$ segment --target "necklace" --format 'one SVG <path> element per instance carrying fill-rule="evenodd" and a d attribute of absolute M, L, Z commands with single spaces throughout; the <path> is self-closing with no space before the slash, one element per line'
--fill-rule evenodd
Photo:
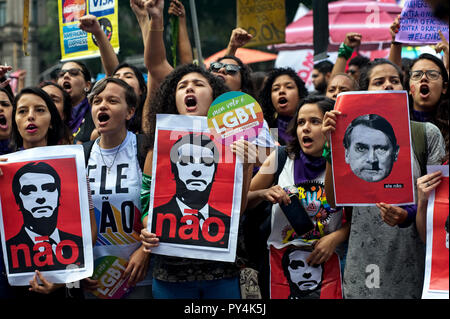
<path fill-rule="evenodd" d="M 114 158 L 111 164 L 111 165 L 108 166 L 106 163 L 102 153 L 102 149 L 101 148 L 99 144 L 99 148 L 102 160 L 107 169 L 107 174 L 109 175 L 111 168 L 114 164 L 119 151 L 123 143 L 123 140 L 122 142 L 119 146 L 114 156 Z"/>

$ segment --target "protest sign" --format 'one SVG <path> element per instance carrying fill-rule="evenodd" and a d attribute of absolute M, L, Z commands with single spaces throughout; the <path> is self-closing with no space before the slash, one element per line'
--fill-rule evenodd
<path fill-rule="evenodd" d="M 442 178 L 441 182 L 437 188 L 431 192 L 428 202 L 427 212 L 426 255 L 424 284 L 422 298 L 427 299 L 449 299 L 449 203 L 449 165 L 442 165 L 440 166 L 427 166 L 427 173 L 430 174 L 437 171 L 442 171 Z"/>
<path fill-rule="evenodd" d="M 421 0 L 407 0 L 403 7 L 400 18 L 400 29 L 396 36 L 395 41 L 403 43 L 407 43 L 412 45 L 429 44 L 435 44 L 442 41 L 438 31 L 441 31 L 447 40 L 449 39 L 449 27 L 448 22 L 442 21 L 433 16 L 432 10 L 427 1 Z"/>
<path fill-rule="evenodd" d="M 342 113 L 338 117 L 335 131 L 331 136 L 332 164 L 336 205 L 370 206 L 380 202 L 398 205 L 414 204 L 414 200 L 411 145 L 408 100 L 407 91 L 362 91 L 358 92 L 347 92 L 339 94 L 334 108 Z"/>
<path fill-rule="evenodd" d="M 237 27 L 240 27 L 244 29 L 249 33 L 253 35 L 253 39 L 244 47 L 251 47 L 279 43 L 283 43 L 285 40 L 286 17 L 284 0 L 237 0 Z"/>
<path fill-rule="evenodd" d="M 242 189 L 242 165 L 231 152 L 229 147 L 225 147 L 214 140 L 214 136 L 208 129 L 206 117 L 158 114 L 157 119 L 152 168 L 153 174 L 150 197 L 148 230 L 159 237 L 159 247 L 152 249 L 152 253 L 173 256 L 233 262 L 235 258 Z"/>
<path fill-rule="evenodd" d="M 260 129 L 262 130 L 264 118 L 262 110 L 258 102 L 251 96 L 242 92 L 232 91 L 223 94 L 214 100 L 208 112 L 208 125 L 212 133 L 216 133 L 217 137 L 223 144 L 228 145 L 232 144 L 233 142 L 242 138 L 249 140 L 253 139 L 257 137 Z"/>
<path fill-rule="evenodd" d="M 270 246 L 270 267 L 271 271 L 270 280 L 270 294 L 271 299 L 342 299 L 342 284 L 339 257 L 335 252 L 328 261 L 320 265 L 309 265 L 306 261 L 311 253 L 311 247 L 299 247 L 291 245 L 280 249 Z"/>
<path fill-rule="evenodd" d="M 99 57 L 100 53 L 94 36 L 78 28 L 79 20 L 82 16 L 90 14 L 96 16 L 102 28 L 115 51 L 117 54 L 119 49 L 118 14 L 118 0 L 58 0 L 59 26 L 61 53 L 61 61 Z"/>
<path fill-rule="evenodd" d="M 2 247 L 8 280 L 11 285 L 29 285 L 37 269 L 52 283 L 70 283 L 92 275 L 93 267 L 91 231 L 86 175 L 84 164 L 84 154 L 81 146 L 69 145 L 71 146 L 58 146 L 40 147 L 8 154 L 8 161 L 0 164 L 3 174 L 0 178 L 0 220 Z"/>

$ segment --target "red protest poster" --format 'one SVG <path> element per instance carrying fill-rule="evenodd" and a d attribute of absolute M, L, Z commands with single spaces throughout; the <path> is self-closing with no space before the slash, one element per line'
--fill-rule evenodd
<path fill-rule="evenodd" d="M 63 150 L 56 147 L 48 147 L 44 150 L 32 149 L 8 155 L 8 161 L 1 164 L 3 175 L 0 179 L 0 189 L 2 244 L 9 282 L 13 285 L 26 285 L 36 270 L 42 271 L 47 279 L 57 283 L 69 282 L 84 278 L 80 276 L 92 273 L 91 240 L 88 204 L 84 202 L 87 198 L 86 179 L 82 149 L 78 147 L 66 146 Z M 65 151 L 70 155 L 58 158 L 54 155 Z M 45 153 L 47 157 L 34 157 L 41 152 Z"/>
<path fill-rule="evenodd" d="M 428 203 L 427 214 L 427 239 L 424 288 L 422 298 L 449 298 L 449 218 L 449 184 L 448 165 L 442 166 L 427 166 L 428 174 L 439 169 L 444 173 L 440 184 L 430 196 Z"/>
<path fill-rule="evenodd" d="M 374 205 L 379 202 L 385 202 L 391 204 L 410 204 L 414 203 L 410 128 L 407 93 L 403 91 L 369 91 L 365 92 L 346 92 L 339 95 L 334 108 L 342 113 L 337 119 L 336 130 L 331 136 L 332 160 L 336 205 Z"/>
<path fill-rule="evenodd" d="M 271 299 L 342 299 L 342 288 L 340 264 L 339 259 L 336 253 L 325 263 L 321 265 L 308 265 L 306 262 L 311 250 L 304 247 L 298 247 L 291 245 L 280 249 L 270 246 L 270 291 Z"/>
<path fill-rule="evenodd" d="M 150 231 L 159 237 L 160 245 L 154 252 L 168 255 L 195 258 L 212 259 L 219 258 L 231 259 L 235 252 L 240 205 L 240 188 L 235 185 L 236 177 L 236 162 L 233 156 L 229 157 L 222 143 L 215 141 L 214 136 L 209 130 L 193 132 L 191 130 L 163 129 L 164 122 L 171 126 L 179 128 L 175 123 L 179 120 L 181 125 L 187 125 L 195 117 L 187 116 L 167 116 L 168 121 L 160 120 L 157 131 L 156 146 L 153 156 L 153 176 L 149 217 L 149 223 Z M 200 120 L 207 124 L 206 117 Z M 220 257 L 221 253 L 228 257 Z"/>

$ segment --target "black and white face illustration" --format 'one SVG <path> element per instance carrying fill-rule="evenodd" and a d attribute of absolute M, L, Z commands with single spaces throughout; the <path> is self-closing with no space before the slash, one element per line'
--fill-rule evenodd
<path fill-rule="evenodd" d="M 56 227 L 58 216 L 58 212 L 61 182 L 58 173 L 49 165 L 43 162 L 33 162 L 25 165 L 15 173 L 12 183 L 12 190 L 23 217 L 24 222 L 24 226 L 42 235 L 51 234 Z"/>
<path fill-rule="evenodd" d="M 211 190 L 214 183 L 214 178 L 218 167 L 219 157 L 219 152 L 213 141 L 207 135 L 191 133 L 185 135 L 175 142 L 170 151 L 171 168 L 175 178 L 176 186 L 176 194 L 179 199 L 191 208 L 195 209 L 199 209 L 208 203 Z"/>
<path fill-rule="evenodd" d="M 36 173 L 26 173 L 19 178 L 20 188 L 19 196 L 22 202 L 23 208 L 30 213 L 34 218 L 39 219 L 45 217 L 51 217 L 55 212 L 58 206 L 59 192 L 54 177 L 48 174 Z"/>
<path fill-rule="evenodd" d="M 350 165 L 351 170 L 359 178 L 368 182 L 377 182 L 382 180 L 389 176 L 398 157 L 399 148 L 396 144 L 396 140 L 393 129 L 389 122 L 374 113 L 357 117 L 348 127 L 344 136 L 345 158 L 345 162 Z"/>
<path fill-rule="evenodd" d="M 295 250 L 290 252 L 288 258 L 289 262 L 287 266 L 291 282 L 296 285 L 301 292 L 311 291 L 317 288 L 321 282 L 322 278 L 322 269 L 321 265 L 315 265 L 311 266 L 306 263 L 307 259 L 311 252 L 300 250 Z"/>
<path fill-rule="evenodd" d="M 198 191 L 202 192 L 206 190 L 209 185 L 213 182 L 216 167 L 214 164 L 214 155 L 210 148 L 199 146 L 201 145 L 183 144 L 178 150 L 178 160 L 176 164 L 179 180 L 184 183 L 188 191 Z"/>

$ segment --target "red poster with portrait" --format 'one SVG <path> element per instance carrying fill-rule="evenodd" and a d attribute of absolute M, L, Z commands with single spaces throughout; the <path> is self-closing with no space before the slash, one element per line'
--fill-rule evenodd
<path fill-rule="evenodd" d="M 85 174 L 83 149 L 79 146 L 53 146 L 32 149 L 7 155 L 9 160 L 0 164 L 3 174 L 0 178 L 0 202 L 2 249 L 9 282 L 13 285 L 28 285 L 36 270 L 41 271 L 46 279 L 54 283 L 68 283 L 92 275 L 92 248 L 86 176 Z"/>
<path fill-rule="evenodd" d="M 336 130 L 331 136 L 332 165 L 333 169 L 334 187 L 336 205 L 369 206 L 381 202 L 398 205 L 414 204 L 414 199 L 412 165 L 412 155 L 408 101 L 406 91 L 364 91 L 359 92 L 346 92 L 339 95 L 334 108 L 342 113 L 337 117 Z"/>
<path fill-rule="evenodd" d="M 159 247 L 152 250 L 155 254 L 224 261 L 234 261 L 236 247 L 242 185 L 242 168 L 238 168 L 235 156 L 220 141 L 216 141 L 213 134 L 209 130 L 206 117 L 174 115 L 158 115 L 154 151 L 153 156 L 152 183 L 149 210 L 148 229 L 159 237 Z"/>
<path fill-rule="evenodd" d="M 427 299 L 449 299 L 449 165 L 434 166 L 427 166 L 427 173 L 430 174 L 438 170 L 442 172 L 442 177 L 441 182 L 434 191 L 431 192 L 428 202 L 427 213 L 427 237 L 425 271 L 424 284 L 422 298 Z"/>
<path fill-rule="evenodd" d="M 292 245 L 279 249 L 271 245 L 270 248 L 270 299 L 342 299 L 342 286 L 340 262 L 338 256 L 335 252 L 326 263 L 319 265 L 308 265 L 306 261 L 311 252 L 311 247 L 299 247 Z"/>

